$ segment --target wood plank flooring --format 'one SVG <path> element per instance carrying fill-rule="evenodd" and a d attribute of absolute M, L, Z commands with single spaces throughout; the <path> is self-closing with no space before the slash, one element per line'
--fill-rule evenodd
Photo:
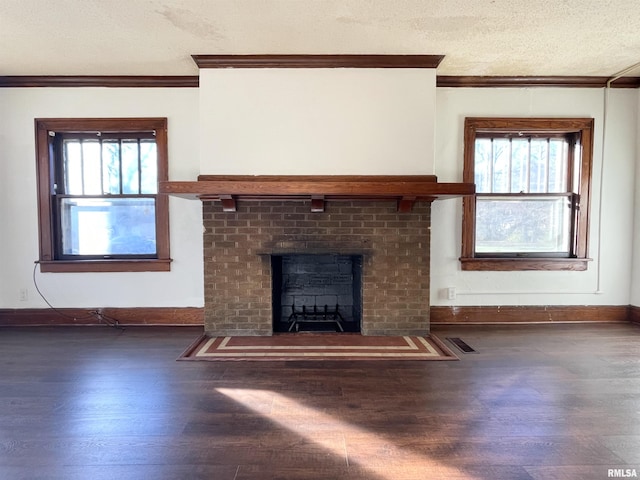
<path fill-rule="evenodd" d="M 635 470 L 640 476 L 640 326 L 629 324 L 595 325 L 439 326 L 433 329 L 440 338 L 459 337 L 478 351 L 455 362 L 372 361 L 344 362 L 176 362 L 177 357 L 201 332 L 201 327 L 129 327 L 123 332 L 106 327 L 0 328 L 0 480 L 173 479 L 255 480 L 260 479 L 304 480 L 317 479 L 396 480 L 413 479 L 525 480 L 611 479 L 609 469 Z"/>

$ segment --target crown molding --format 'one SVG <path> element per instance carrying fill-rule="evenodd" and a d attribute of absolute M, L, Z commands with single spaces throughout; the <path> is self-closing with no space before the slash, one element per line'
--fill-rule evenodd
<path fill-rule="evenodd" d="M 373 55 L 357 56 L 327 56 L 317 55 L 277 56 L 280 60 L 284 57 L 300 57 L 279 62 L 274 56 L 259 56 L 271 58 L 264 60 L 246 58 L 258 56 L 193 56 L 206 58 L 201 60 L 202 68 L 434 68 L 438 64 L 424 59 L 409 59 L 405 57 L 437 57 L 435 56 L 379 56 Z M 199 76 L 0 76 L 0 88 L 45 87 L 96 87 L 119 88 L 199 88 Z M 610 77 L 596 76 L 445 76 L 437 75 L 436 87 L 467 88 L 519 88 L 542 87 L 584 88 L 604 88 Z M 611 83 L 611 88 L 640 88 L 640 77 L 622 77 Z M 347 59 L 341 61 L 318 57 L 384 57 L 379 61 L 372 58 L 364 58 L 352 61 Z M 301 57 L 314 58 L 310 63 Z M 220 57 L 234 57 L 225 60 Z M 388 57 L 398 58 L 393 60 Z"/>
<path fill-rule="evenodd" d="M 437 68 L 444 57 L 443 55 L 191 55 L 198 68 Z"/>
<path fill-rule="evenodd" d="M 73 76 L 69 76 L 0 76 L 0 88 L 19 87 L 98 87 L 121 88 L 137 88 L 186 87 L 197 88 L 199 85 L 199 76 Z"/>
<path fill-rule="evenodd" d="M 555 87 L 578 88 L 604 88 L 610 78 L 601 76 L 437 76 L 437 87 L 493 88 L 508 87 Z M 611 83 L 611 88 L 640 88 L 640 77 L 622 77 Z"/>

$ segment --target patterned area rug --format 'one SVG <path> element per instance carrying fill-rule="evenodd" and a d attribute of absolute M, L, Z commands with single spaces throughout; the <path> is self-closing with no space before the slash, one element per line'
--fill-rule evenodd
<path fill-rule="evenodd" d="M 458 360 L 457 356 L 441 341 L 433 335 L 423 336 L 363 336 L 359 334 L 337 333 L 325 333 L 317 334 L 305 333 L 303 334 L 278 334 L 268 337 L 211 337 L 204 335 L 197 339 L 178 359 L 194 361 L 248 360 L 253 361 L 347 360 Z"/>

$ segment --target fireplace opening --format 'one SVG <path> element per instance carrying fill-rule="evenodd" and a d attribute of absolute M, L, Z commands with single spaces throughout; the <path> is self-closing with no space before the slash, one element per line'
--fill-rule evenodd
<path fill-rule="evenodd" d="M 362 255 L 318 254 L 283 254 L 271 256 L 272 282 L 273 332 L 360 332 L 362 313 Z"/>

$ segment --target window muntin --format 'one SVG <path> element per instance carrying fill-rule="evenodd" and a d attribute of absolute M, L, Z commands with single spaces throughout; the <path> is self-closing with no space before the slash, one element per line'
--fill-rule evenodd
<path fill-rule="evenodd" d="M 42 271 L 168 271 L 169 265 L 168 199 L 157 192 L 158 182 L 167 179 L 167 155 L 166 118 L 141 118 L 137 119 L 36 119 L 37 160 L 38 172 L 40 224 L 40 263 Z"/>
<path fill-rule="evenodd" d="M 62 143 L 62 166 L 64 193 L 70 195 L 107 195 L 130 194 L 156 194 L 158 181 L 157 156 L 157 147 L 153 132 L 128 133 L 120 136 L 96 134 L 91 138 L 70 134 L 55 135 Z"/>
<path fill-rule="evenodd" d="M 577 266 L 559 260 L 586 259 L 593 119 L 544 119 L 468 118 L 465 122 L 465 152 L 464 181 L 476 183 L 476 196 L 464 198 L 463 237 L 461 261 L 463 269 L 485 270 L 550 269 L 584 269 L 587 265 Z M 550 259 L 556 263 L 543 262 Z"/>
<path fill-rule="evenodd" d="M 569 142 L 567 138 L 520 136 L 514 138 L 506 137 L 478 136 L 475 143 L 475 175 L 476 193 L 557 193 L 566 192 L 568 188 L 568 166 Z"/>

